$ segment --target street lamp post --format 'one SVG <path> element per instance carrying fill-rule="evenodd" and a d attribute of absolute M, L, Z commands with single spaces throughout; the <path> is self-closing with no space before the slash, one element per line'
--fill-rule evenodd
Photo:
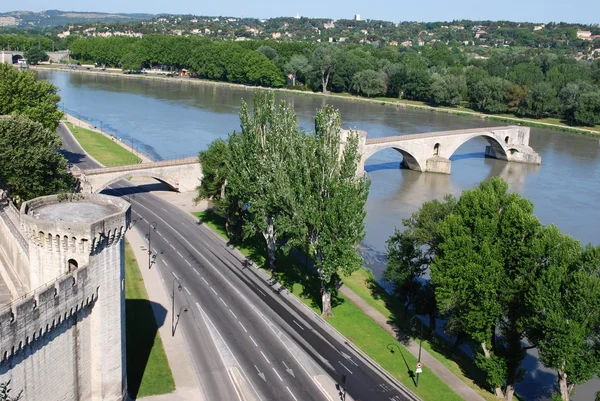
<path fill-rule="evenodd" d="M 175 290 L 175 282 L 179 283 L 178 284 L 178 291 L 182 290 L 181 280 L 179 278 L 175 277 L 174 277 L 173 281 L 172 292 L 172 297 L 171 295 L 172 301 L 172 335 L 173 337 L 175 332 L 174 319 L 174 308 L 175 300 L 174 302 Z"/>
<path fill-rule="evenodd" d="M 149 269 L 151 268 L 152 264 L 151 257 L 152 253 L 151 242 L 151 232 L 156 230 L 157 223 L 155 222 L 150 222 L 148 228 L 148 263 Z"/>
<path fill-rule="evenodd" d="M 411 327 L 412 325 L 411 331 L 416 331 L 415 324 L 417 323 L 412 321 L 416 318 L 417 318 L 417 320 L 420 324 L 421 328 L 420 333 L 419 347 L 418 360 L 418 366 L 416 376 L 416 387 L 418 387 L 419 379 L 419 371 L 421 364 L 421 352 L 422 348 L 423 330 L 423 324 L 422 320 L 418 319 L 417 314 L 410 319 Z"/>

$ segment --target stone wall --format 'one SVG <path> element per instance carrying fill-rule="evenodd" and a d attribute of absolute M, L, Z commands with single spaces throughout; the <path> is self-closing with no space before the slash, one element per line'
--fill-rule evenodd
<path fill-rule="evenodd" d="M 0 207 L 0 255 L 1 265 L 5 267 L 0 273 L 7 283 L 11 282 L 10 273 L 5 269 L 10 269 L 17 275 L 19 280 L 26 290 L 30 289 L 29 272 L 28 245 L 17 224 L 15 224 L 15 218 L 10 216 L 10 212 L 15 213 L 15 211 L 10 209 L 11 205 L 8 204 Z M 12 286 L 9 286 L 11 293 L 15 291 Z M 15 297 L 23 294 L 12 293 Z"/>
<path fill-rule="evenodd" d="M 23 400 L 36 401 L 91 400 L 92 378 L 91 320 L 89 318 L 97 301 L 98 289 L 94 275 L 89 268 L 80 268 L 73 274 L 67 274 L 52 282 L 15 301 L 0 311 L 0 382 L 10 381 L 13 394 L 22 393 Z"/>

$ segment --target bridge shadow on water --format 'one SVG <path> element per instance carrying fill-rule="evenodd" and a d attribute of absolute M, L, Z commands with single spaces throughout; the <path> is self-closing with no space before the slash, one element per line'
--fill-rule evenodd
<path fill-rule="evenodd" d="M 392 161 L 394 162 L 389 162 L 365 165 L 364 170 L 368 173 L 385 170 L 390 170 L 405 169 L 401 165 L 401 161 Z M 469 159 L 485 159 L 486 157 L 484 152 L 471 152 L 473 153 L 456 154 L 450 157 L 450 161 L 455 161 Z"/>
<path fill-rule="evenodd" d="M 484 152 L 471 152 L 473 153 L 456 154 L 451 156 L 449 160 L 453 161 L 468 159 L 485 159 L 486 157 Z"/>

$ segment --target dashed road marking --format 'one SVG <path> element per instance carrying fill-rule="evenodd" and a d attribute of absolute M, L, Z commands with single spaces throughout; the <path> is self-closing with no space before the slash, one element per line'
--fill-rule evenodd
<path fill-rule="evenodd" d="M 243 324 L 239 321 L 238 322 L 242 328 L 247 334 L 248 332 L 246 328 L 245 328 Z"/>
<path fill-rule="evenodd" d="M 170 267 L 169 266 L 167 262 L 163 260 L 163 264 L 164 263 L 166 267 Z"/>
<path fill-rule="evenodd" d="M 192 264 L 186 259 L 184 259 L 186 263 L 190 266 L 192 266 Z"/>
<path fill-rule="evenodd" d="M 343 369 L 345 369 L 351 374 L 353 374 L 353 372 L 348 368 L 340 361 L 338 361 L 341 366 L 345 368 Z"/>
<path fill-rule="evenodd" d="M 304 328 L 295 320 L 292 321 L 295 323 L 299 328 L 300 326 L 300 329 L 304 330 Z"/>
<path fill-rule="evenodd" d="M 237 319 L 237 317 L 234 312 L 230 309 L 229 310 L 229 311 L 234 317 L 235 318 Z"/>
<path fill-rule="evenodd" d="M 212 287 L 210 287 L 214 294 L 217 295 L 218 295 L 218 294 L 215 289 L 211 286 Z"/>
<path fill-rule="evenodd" d="M 206 283 L 205 284 L 209 285 L 209 284 L 202 276 L 202 280 Z"/>
<path fill-rule="evenodd" d="M 219 296 L 220 301 L 225 305 L 226 308 L 227 306 L 227 305 L 224 300 L 220 297 Z"/>
<path fill-rule="evenodd" d="M 176 272 L 172 272 L 173 276 L 178 280 L 179 280 L 179 277 L 174 273 Z"/>
<path fill-rule="evenodd" d="M 194 272 L 198 275 L 200 275 L 200 273 L 194 268 L 193 267 Z"/>
<path fill-rule="evenodd" d="M 260 352 L 264 358 L 267 362 L 268 363 L 270 364 L 270 362 L 266 356 L 263 352 L 264 351 L 260 351 Z"/>
<path fill-rule="evenodd" d="M 274 366 L 273 368 L 272 368 L 275 373 L 280 380 L 281 381 L 283 381 L 282 377 L 281 377 L 275 368 Z"/>
<path fill-rule="evenodd" d="M 258 345 L 255 341 L 252 336 L 249 335 L 249 337 L 255 346 L 258 347 Z"/>
<path fill-rule="evenodd" d="M 298 401 L 294 394 L 293 393 L 290 389 L 290 388 L 286 386 L 286 388 L 290 394 L 294 399 L 296 401 Z"/>
<path fill-rule="evenodd" d="M 192 295 L 191 294 L 187 288 L 188 287 L 184 287 L 184 288 L 188 295 Z"/>

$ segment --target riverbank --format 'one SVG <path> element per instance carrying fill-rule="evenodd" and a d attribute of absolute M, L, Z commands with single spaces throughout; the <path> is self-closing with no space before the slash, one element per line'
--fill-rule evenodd
<path fill-rule="evenodd" d="M 287 88 L 271 88 L 251 86 L 226 82 L 184 77 L 171 77 L 142 74 L 126 74 L 117 71 L 87 70 L 76 70 L 54 65 L 32 67 L 33 70 L 55 70 L 78 74 L 91 74 L 124 78 L 129 79 L 142 79 L 184 83 L 192 85 L 222 85 L 250 91 L 261 90 L 269 90 L 297 95 L 326 97 L 363 102 L 375 103 L 390 107 L 419 109 L 459 116 L 467 116 L 487 120 L 512 123 L 530 127 L 543 128 L 596 137 L 600 137 L 600 127 L 573 127 L 560 122 L 548 122 L 556 119 L 537 120 L 506 115 L 494 115 L 481 113 L 464 108 L 434 107 L 428 105 L 424 102 L 380 97 L 376 98 L 364 98 L 349 94 L 323 93 L 295 90 Z"/>

